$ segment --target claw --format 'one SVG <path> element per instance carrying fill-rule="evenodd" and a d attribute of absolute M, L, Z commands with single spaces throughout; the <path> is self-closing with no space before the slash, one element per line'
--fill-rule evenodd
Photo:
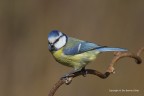
<path fill-rule="evenodd" d="M 68 73 L 61 77 L 61 79 L 68 78 L 69 77 L 73 77 L 75 75 L 73 74 L 77 72 L 81 72 L 81 74 L 85 77 L 87 74 L 87 70 L 86 72 L 85 67 L 84 67 L 80 70 L 74 70 Z"/>
<path fill-rule="evenodd" d="M 64 75 L 60 78 L 62 79 L 66 78 L 71 77 L 75 74 L 72 73 L 69 73 Z"/>

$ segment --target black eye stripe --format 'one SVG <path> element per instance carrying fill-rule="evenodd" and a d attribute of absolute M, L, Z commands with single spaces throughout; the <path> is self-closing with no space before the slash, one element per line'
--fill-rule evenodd
<path fill-rule="evenodd" d="M 59 41 L 60 38 L 59 38 L 55 40 L 53 44 L 54 44 Z"/>
<path fill-rule="evenodd" d="M 60 38 L 59 38 L 57 39 L 56 39 L 55 43 L 58 42 Z"/>
<path fill-rule="evenodd" d="M 61 35 L 58 39 L 55 40 L 54 44 L 59 41 L 60 38 L 64 36 L 65 35 Z"/>

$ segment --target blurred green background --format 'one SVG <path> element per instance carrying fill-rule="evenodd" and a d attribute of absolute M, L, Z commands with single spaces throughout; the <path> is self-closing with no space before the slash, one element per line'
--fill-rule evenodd
<path fill-rule="evenodd" d="M 144 46 L 144 0 L 13 0 L 15 1 L 7 0 L 1 0 L 0 3 L 0 96 L 47 96 L 48 92 L 62 75 L 68 72 L 73 69 L 61 65 L 54 60 L 47 47 L 47 33 L 54 29 L 57 29 L 73 37 L 97 43 L 97 44 L 110 46 L 127 48 L 131 52 L 136 52 L 140 47 Z M 95 76 L 89 75 L 85 77 L 80 76 L 80 77 L 74 79 L 72 83 L 68 86 L 64 85 L 58 90 L 55 96 L 122 96 L 144 96 L 144 87 L 143 83 L 144 79 L 144 63 L 141 65 L 136 65 L 133 59 L 126 58 L 118 62 L 116 66 L 116 74 L 112 75 L 108 78 L 103 80 Z M 86 67 L 91 68 L 104 72 L 113 57 L 113 53 L 102 53 L 96 60 Z M 140 92 L 119 92 L 115 93 L 113 92 L 109 92 L 109 89 L 136 89 Z M 144 57 L 143 53 L 142 55 L 143 59 Z"/>

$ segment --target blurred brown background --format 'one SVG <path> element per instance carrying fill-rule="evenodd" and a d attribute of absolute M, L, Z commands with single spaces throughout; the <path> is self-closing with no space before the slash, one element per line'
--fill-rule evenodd
<path fill-rule="evenodd" d="M 53 86 L 59 78 L 59 77 L 73 69 L 61 65 L 56 62 L 48 50 L 47 46 L 47 36 L 48 32 L 54 29 L 57 29 L 73 37 L 97 43 L 97 44 L 110 46 L 127 48 L 132 52 L 136 52 L 140 47 L 144 46 L 144 0 L 17 0 L 13 1 L 7 0 L 1 0 L 0 3 L 0 96 L 47 96 L 48 92 Z M 89 75 L 85 78 L 81 76 L 73 80 L 73 82 L 68 86 L 64 85 L 57 91 L 56 96 L 110 96 L 114 95 L 121 96 L 144 96 L 144 87 L 143 83 L 144 79 L 144 63 L 141 65 L 136 65 L 133 59 L 126 58 L 118 62 L 116 66 L 116 74 L 112 75 L 107 79 L 103 80 L 97 77 Z M 104 53 L 98 56 L 96 61 L 87 66 L 87 68 L 92 68 L 104 72 L 109 63 L 113 57 L 113 53 Z M 116 92 L 118 93 L 109 92 L 109 89 L 136 89 L 140 92 L 126 92 L 128 93 Z M 142 55 L 143 59 L 144 57 L 143 53 Z"/>

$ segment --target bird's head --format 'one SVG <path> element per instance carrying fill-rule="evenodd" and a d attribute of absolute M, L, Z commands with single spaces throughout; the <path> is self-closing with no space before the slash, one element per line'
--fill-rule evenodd
<path fill-rule="evenodd" d="M 50 51 L 56 51 L 63 47 L 67 42 L 67 38 L 68 38 L 65 34 L 57 30 L 52 30 L 48 35 L 48 46 Z"/>

